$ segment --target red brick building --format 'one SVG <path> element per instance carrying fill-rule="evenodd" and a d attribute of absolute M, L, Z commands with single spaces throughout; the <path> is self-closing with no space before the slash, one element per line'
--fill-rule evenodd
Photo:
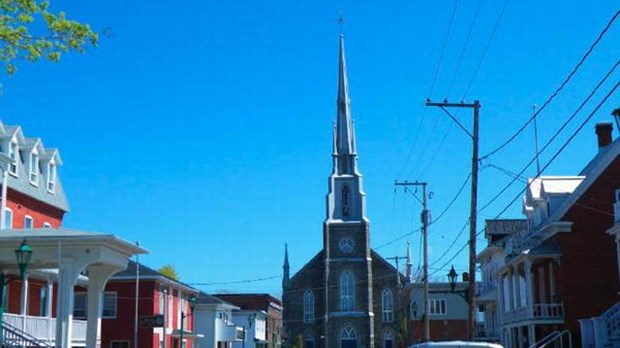
<path fill-rule="evenodd" d="M 595 126 L 598 137 L 598 153 L 577 176 L 541 176 L 529 180 L 522 210 L 527 218 L 525 228 L 510 233 L 500 242 L 506 254 L 504 265 L 497 271 L 498 301 L 502 343 L 509 348 L 528 347 L 555 331 L 570 330 L 574 346 L 580 342 L 580 331 L 579 320 L 598 316 L 618 300 L 618 269 L 614 239 L 605 232 L 614 225 L 614 193 L 620 186 L 620 139 L 612 140 L 612 124 L 606 123 Z"/>
<path fill-rule="evenodd" d="M 197 295 L 200 291 L 180 282 L 172 279 L 146 266 L 130 261 L 127 269 L 112 276 L 105 287 L 105 295 L 109 303 L 110 312 L 106 314 L 104 302 L 104 314 L 102 320 L 102 327 L 101 346 L 107 348 L 132 348 L 136 347 L 145 348 L 190 348 L 194 347 L 193 341 L 196 336 L 193 332 L 194 322 L 189 300 L 192 295 Z M 138 311 L 136 315 L 136 279 L 139 279 L 138 290 Z M 181 323 L 183 319 L 183 344 L 181 344 Z M 161 320 L 163 325 L 152 325 L 153 321 Z M 136 317 L 138 321 L 136 336 Z"/>

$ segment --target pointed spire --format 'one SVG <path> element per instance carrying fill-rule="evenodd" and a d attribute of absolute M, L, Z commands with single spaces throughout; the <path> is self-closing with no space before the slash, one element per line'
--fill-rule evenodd
<path fill-rule="evenodd" d="M 288 246 L 286 242 L 285 244 L 285 251 L 283 269 L 283 275 L 282 286 L 285 288 L 290 278 L 290 269 L 288 257 Z"/>
<path fill-rule="evenodd" d="M 411 254 L 410 249 L 410 243 L 411 242 L 407 241 L 406 260 L 406 276 L 407 282 L 411 282 L 412 270 Z"/>
<path fill-rule="evenodd" d="M 356 152 L 355 133 L 350 111 L 350 102 L 348 88 L 348 82 L 346 66 L 344 42 L 344 36 L 340 34 L 339 68 L 337 106 L 336 139 L 336 153 L 340 160 L 338 171 L 342 174 L 352 174 L 356 173 L 356 165 L 355 160 Z"/>

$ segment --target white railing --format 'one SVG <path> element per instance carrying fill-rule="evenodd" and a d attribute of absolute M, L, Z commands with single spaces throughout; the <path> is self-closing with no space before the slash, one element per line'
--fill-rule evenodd
<path fill-rule="evenodd" d="M 530 320 L 562 320 L 564 316 L 563 309 L 563 304 L 559 303 L 539 303 L 532 306 L 525 306 L 514 309 L 503 314 L 503 323 L 509 323 Z"/>
<path fill-rule="evenodd" d="M 56 318 L 33 316 L 27 316 L 5 313 L 4 313 L 3 318 L 4 322 L 31 335 L 39 340 L 50 343 L 55 342 L 56 324 Z M 83 320 L 73 320 L 72 325 L 72 341 L 75 343 L 81 343 L 86 342 L 86 334 L 87 322 Z"/>
<path fill-rule="evenodd" d="M 561 319 L 564 317 L 563 308 L 563 304 L 553 303 L 544 303 L 540 304 L 534 304 L 533 309 L 533 318 L 538 319 Z"/>
<path fill-rule="evenodd" d="M 237 328 L 234 324 L 225 322 L 225 321 L 219 318 L 216 318 L 216 341 L 232 342 L 236 340 L 237 332 Z"/>

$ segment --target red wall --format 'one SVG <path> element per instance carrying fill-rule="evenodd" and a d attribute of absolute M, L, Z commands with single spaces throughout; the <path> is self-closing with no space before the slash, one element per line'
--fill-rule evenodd
<path fill-rule="evenodd" d="M 459 320 L 453 319 L 451 320 L 430 320 L 429 322 L 430 340 L 436 341 L 447 340 L 467 340 L 467 320 Z M 406 342 L 416 342 L 423 341 L 424 332 L 423 331 L 424 325 L 422 320 L 416 320 L 410 322 L 409 330 L 410 336 Z"/>
<path fill-rule="evenodd" d="M 555 237 L 559 243 L 562 253 L 556 278 L 558 297 L 564 304 L 564 312 L 567 329 L 571 330 L 574 337 L 580 333 L 578 319 L 595 317 L 601 314 L 618 300 L 618 292 L 619 288 L 615 238 L 605 233 L 613 224 L 613 213 L 614 191 L 620 187 L 620 157 L 618 157 L 569 211 L 562 220 L 573 222 L 572 231 L 568 233 L 559 233 Z"/>
<path fill-rule="evenodd" d="M 117 315 L 115 319 L 102 319 L 102 331 L 101 335 L 102 347 L 110 347 L 110 341 L 117 340 L 126 340 L 131 342 L 131 347 L 135 347 L 134 343 L 135 293 L 135 281 L 108 281 L 105 292 L 117 292 Z M 160 314 L 159 305 L 159 283 L 152 281 L 141 281 L 139 292 L 139 316 L 151 316 L 155 314 Z M 158 340 L 158 336 L 152 328 L 146 328 L 138 327 L 138 343 L 140 348 L 145 347 L 159 348 Z M 180 328 L 177 315 L 178 305 L 177 291 L 174 291 L 173 306 L 172 311 L 173 324 L 167 323 L 168 327 Z M 192 331 L 193 323 L 191 315 L 187 320 L 188 328 L 184 329 L 187 331 Z M 171 339 L 168 334 L 166 347 L 174 347 Z M 192 348 L 192 340 L 187 340 L 187 347 Z"/>
<path fill-rule="evenodd" d="M 13 213 L 13 228 L 24 228 L 24 219 L 26 215 L 30 215 L 33 219 L 33 228 L 42 228 L 45 221 L 46 222 L 50 223 L 52 227 L 56 228 L 60 227 L 64 213 L 63 211 L 14 190 L 8 188 L 7 193 L 7 208 L 11 209 Z"/>

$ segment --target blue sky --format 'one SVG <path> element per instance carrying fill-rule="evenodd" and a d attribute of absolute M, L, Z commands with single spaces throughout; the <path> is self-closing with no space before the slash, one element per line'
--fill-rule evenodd
<path fill-rule="evenodd" d="M 415 268 L 419 260 L 419 233 L 382 246 L 419 228 L 419 202 L 393 186 L 394 179 L 427 181 L 433 194 L 429 207 L 436 217 L 457 192 L 470 170 L 471 142 L 439 109 L 424 109 L 424 99 L 481 100 L 481 155 L 489 152 L 516 131 L 531 116 L 532 104 L 541 105 L 572 69 L 619 7 L 617 0 L 590 2 L 482 1 L 468 41 L 468 33 L 479 1 L 458 1 L 447 37 L 454 1 L 322 1 L 308 2 L 204 1 L 182 2 L 62 0 L 52 2 L 52 9 L 64 9 L 69 16 L 89 23 L 96 29 L 112 28 L 113 36 L 101 38 L 100 46 L 83 55 L 69 54 L 58 63 L 20 63 L 17 75 L 2 78 L 1 121 L 22 126 L 26 135 L 41 137 L 46 146 L 59 148 L 65 165 L 59 171 L 72 207 L 64 226 L 116 234 L 130 241 L 138 241 L 152 252 L 140 259 L 151 267 L 173 264 L 187 283 L 217 283 L 199 287 L 207 291 L 245 291 L 280 293 L 280 278 L 242 283 L 230 282 L 280 276 L 284 243 L 289 242 L 292 272 L 297 270 L 321 248 L 327 179 L 331 169 L 331 126 L 335 117 L 339 11 L 345 14 L 346 49 L 353 117 L 356 122 L 360 170 L 364 175 L 371 229 L 371 243 L 385 257 L 404 254 L 406 240 L 411 240 Z M 549 139 L 620 56 L 620 23 L 618 19 L 571 81 L 538 118 L 540 143 Z M 479 201 L 484 204 L 512 179 L 492 166 L 518 173 L 534 154 L 533 131 L 529 126 L 510 146 L 482 163 Z M 442 260 L 437 260 L 455 238 L 468 217 L 469 185 L 444 216 L 430 228 L 431 269 L 440 280 L 450 266 L 437 270 L 466 243 L 466 231 Z M 609 114 L 620 102 L 616 92 L 545 174 L 569 175 L 578 173 L 597 151 L 593 123 L 612 120 Z M 544 164 L 619 79 L 617 70 L 568 128 L 540 158 Z M 493 218 L 524 186 L 519 181 L 479 216 L 479 230 L 485 218 Z M 460 271 L 467 268 L 465 251 L 451 261 Z M 471 126 L 471 113 L 453 110 L 464 125 Z M 518 200 L 502 217 L 521 217 Z"/>

